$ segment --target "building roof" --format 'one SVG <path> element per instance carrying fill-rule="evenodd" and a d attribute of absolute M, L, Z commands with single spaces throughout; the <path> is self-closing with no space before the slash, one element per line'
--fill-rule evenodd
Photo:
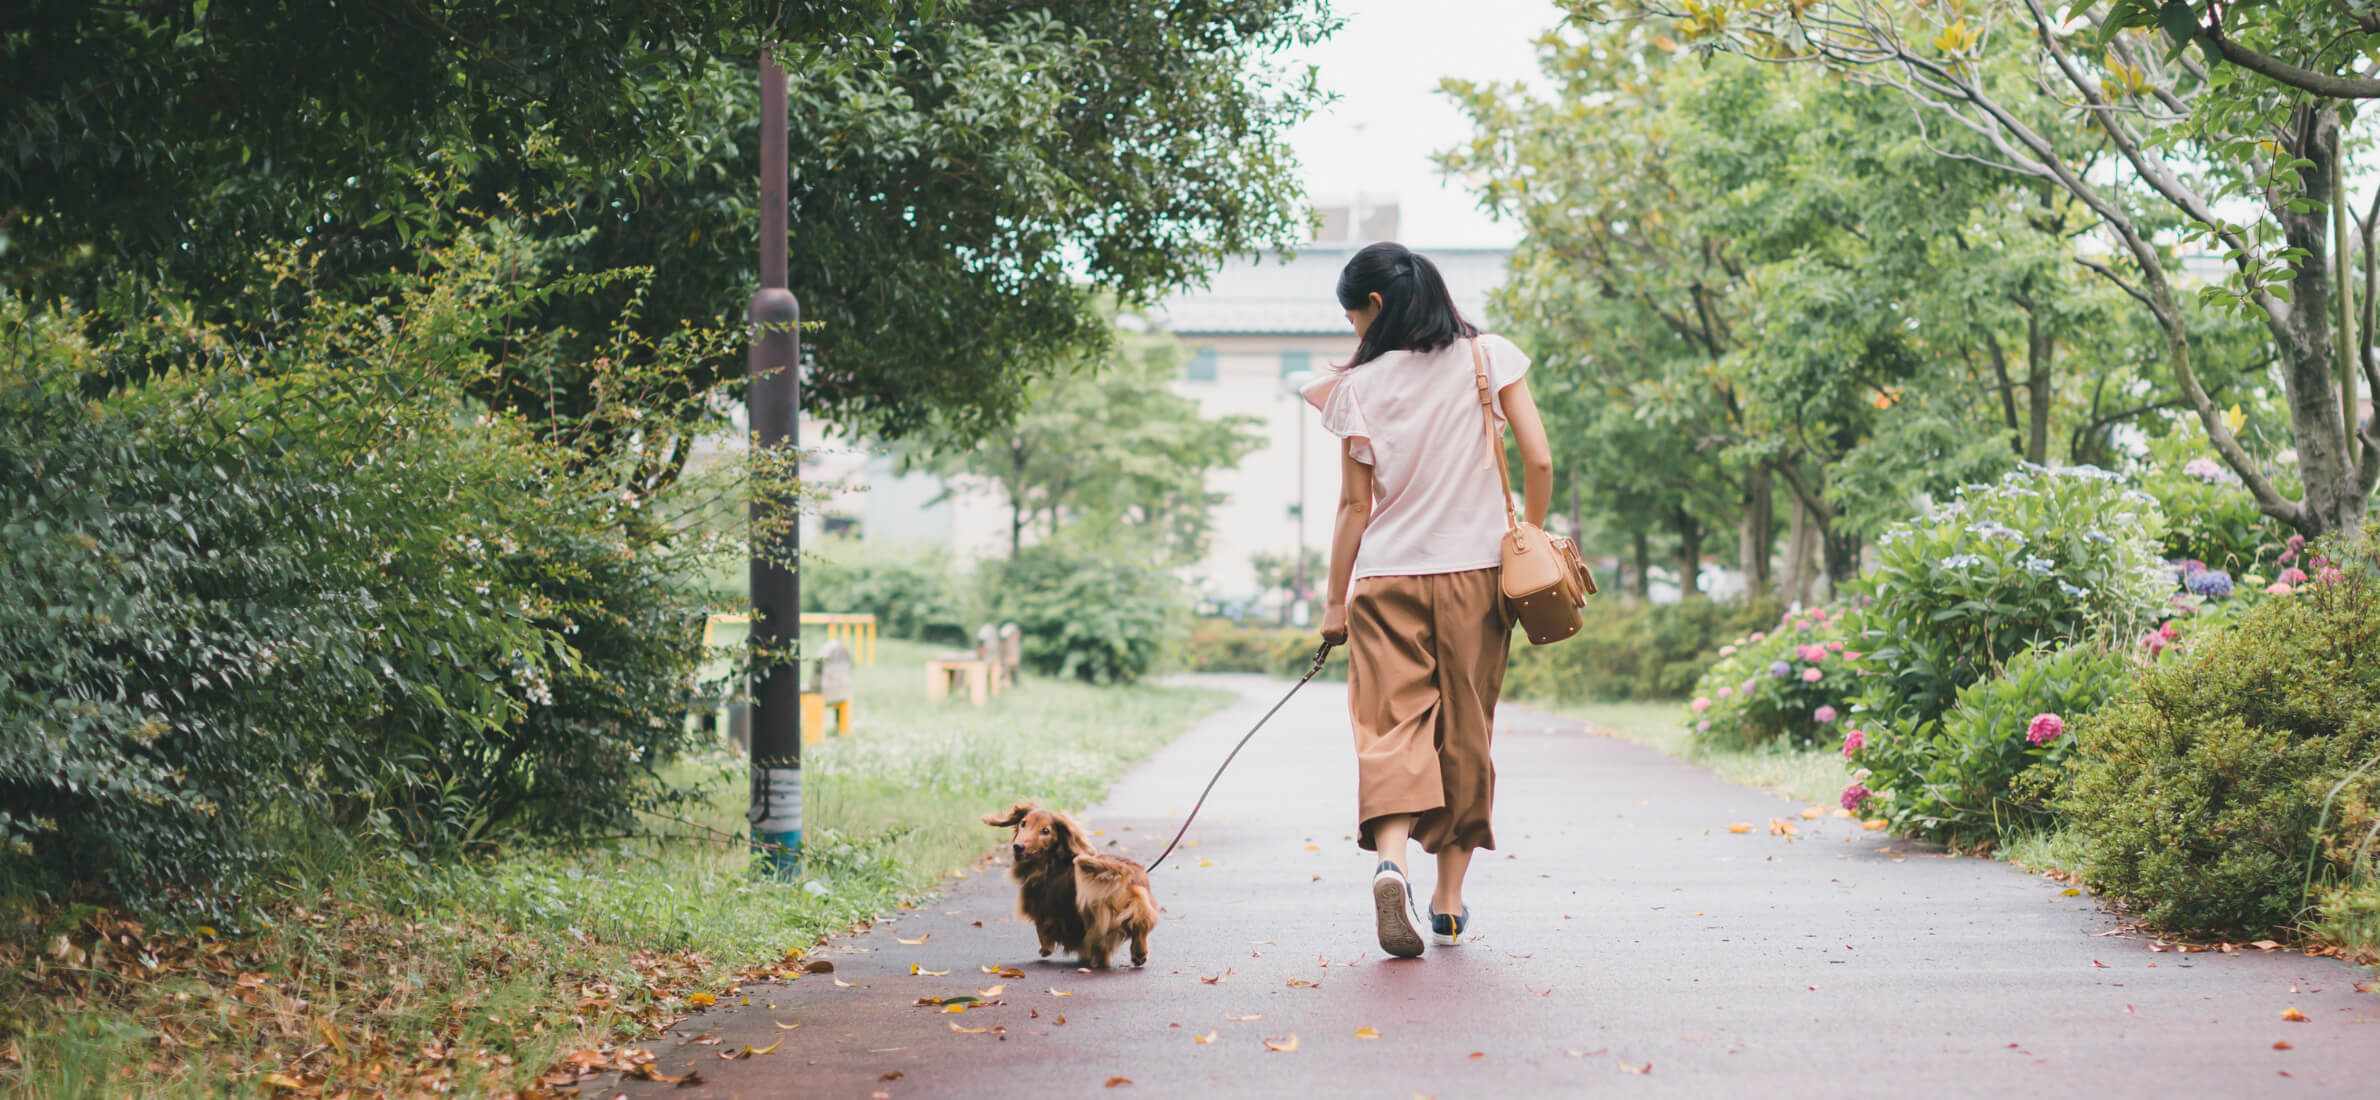
<path fill-rule="evenodd" d="M 1179 292 L 1158 304 L 1157 319 L 1178 335 L 1345 335 L 1348 324 L 1333 294 L 1339 271 L 1361 244 L 1331 242 L 1310 244 L 1291 257 L 1273 251 L 1230 260 L 1212 278 L 1206 288 Z M 1478 323 L 1484 316 L 1487 295 L 1504 281 L 1510 248 L 1421 249 L 1438 266 L 1464 316 Z"/>

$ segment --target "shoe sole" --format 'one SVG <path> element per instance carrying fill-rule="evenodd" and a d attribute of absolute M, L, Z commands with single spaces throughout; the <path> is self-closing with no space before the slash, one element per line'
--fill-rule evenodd
<path fill-rule="evenodd" d="M 1403 883 L 1394 877 L 1383 875 L 1375 878 L 1372 889 L 1375 899 L 1378 939 L 1383 950 L 1393 957 L 1412 958 L 1423 954 L 1426 945 L 1411 923 L 1407 903 L 1407 892 Z"/>
<path fill-rule="evenodd" d="M 1433 945 L 1445 947 L 1459 946 L 1462 942 L 1462 932 L 1451 936 L 1432 932 L 1431 941 Z"/>

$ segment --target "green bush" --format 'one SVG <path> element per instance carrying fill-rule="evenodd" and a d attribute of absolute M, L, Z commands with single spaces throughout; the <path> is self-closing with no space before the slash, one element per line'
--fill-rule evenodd
<path fill-rule="evenodd" d="M 1309 668 L 1321 638 L 1313 628 L 1243 626 L 1219 619 L 1201 620 L 1180 648 L 1176 666 L 1188 672 L 1245 673 L 1302 678 Z M 1338 647 L 1316 679 L 1343 681 L 1346 677 L 1345 649 Z"/>
<path fill-rule="evenodd" d="M 1096 683 L 1131 682 L 1148 673 L 1188 633 L 1190 600 L 1184 588 L 1153 554 L 1140 553 L 1127 546 L 1093 546 L 1069 536 L 1023 548 L 1012 560 L 981 565 L 977 573 L 995 617 L 1021 627 L 1025 664 L 1045 675 L 1070 677 Z"/>
<path fill-rule="evenodd" d="M 1852 586 L 1866 604 L 1859 616 L 1875 666 L 1858 706 L 1867 722 L 1902 731 L 1938 718 L 1952 707 L 1959 692 L 2034 646 L 2068 644 L 2104 631 L 2126 636 L 2163 604 L 2175 581 L 2157 554 L 2163 523 L 2154 497 L 2125 487 L 2119 476 L 2089 467 L 2025 468 L 1989 486 L 1973 486 L 1933 514 L 1896 526 L 1877 539 L 1872 570 Z"/>
<path fill-rule="evenodd" d="M 2167 522 L 2161 541 L 2162 556 L 2173 561 L 2198 561 L 2236 577 L 2251 573 L 2272 573 L 2287 533 L 2259 511 L 2252 496 L 2227 471 L 2202 456 L 2183 469 L 2154 467 L 2142 476 L 2142 488 L 2157 499 Z"/>
<path fill-rule="evenodd" d="M 2127 688 L 2133 669 L 2133 659 L 2119 646 L 2095 640 L 2053 650 L 2038 647 L 2015 657 L 1999 673 L 1961 689 L 1952 709 L 1940 718 L 1901 728 L 1862 730 L 1855 719 L 1845 731 L 1845 754 L 1858 769 L 1846 806 L 1888 819 L 1896 832 L 1952 843 L 1998 842 L 2017 831 L 2043 829 L 2051 824 L 2049 778 L 2075 750 L 2071 726 Z M 2056 720 L 2036 724 L 2043 714 Z"/>
<path fill-rule="evenodd" d="M 1687 697 L 1713 652 L 1724 640 L 1774 622 L 1782 607 L 1771 599 L 1735 600 L 1691 599 L 1674 603 L 1627 605 L 1608 595 L 1589 602 L 1581 634 L 1548 647 L 1515 643 L 1505 683 L 1505 697 L 1517 699 L 1619 701 L 1666 701 Z"/>
<path fill-rule="evenodd" d="M 1839 608 L 1818 608 L 1787 613 L 1770 629 L 1751 633 L 1719 648 L 1718 659 L 1697 684 L 1683 720 L 1699 743 L 1743 749 L 1779 739 L 1804 747 L 1832 739 L 1871 662 L 1868 655 L 1850 646 L 1857 643 L 1851 616 Z"/>
<path fill-rule="evenodd" d="M 971 644 L 984 616 L 968 587 L 960 582 L 946 553 L 937 548 L 899 549 L 839 540 L 823 548 L 805 551 L 801 579 L 801 599 L 805 612 L 873 614 L 883 636 L 962 646 Z"/>
<path fill-rule="evenodd" d="M 2080 725 L 2078 751 L 2057 807 L 2067 826 L 2089 840 L 2091 879 L 2161 929 L 2210 934 L 2255 933 L 2304 920 L 2309 877 L 2318 886 L 2371 872 L 2350 859 L 2380 793 L 2380 656 L 2380 586 L 2359 569 L 2328 584 L 2317 582 L 2248 609 L 2233 629 L 2210 632 L 2188 648 L 2170 650 L 2141 675 L 2134 690 Z"/>

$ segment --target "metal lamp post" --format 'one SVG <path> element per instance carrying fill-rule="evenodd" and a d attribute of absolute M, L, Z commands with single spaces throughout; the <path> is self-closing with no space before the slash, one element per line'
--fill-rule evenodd
<path fill-rule="evenodd" d="M 747 817 L 761 873 L 785 879 L 798 875 L 802 822 L 799 631 L 799 584 L 791 564 L 799 559 L 799 531 L 792 488 L 763 477 L 750 506 L 755 538 L 749 570 L 752 615 L 748 649 L 752 698 L 750 734 L 751 792 Z M 755 338 L 750 352 L 748 406 L 754 453 L 783 452 L 798 444 L 799 374 L 798 300 L 787 288 L 787 85 L 769 43 L 762 52 L 759 125 L 761 146 L 760 286 L 748 307 Z"/>

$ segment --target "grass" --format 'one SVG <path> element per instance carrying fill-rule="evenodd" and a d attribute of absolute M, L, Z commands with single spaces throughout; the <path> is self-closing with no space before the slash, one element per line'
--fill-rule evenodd
<path fill-rule="evenodd" d="M 1751 749 L 1720 748 L 1696 744 L 1678 715 L 1682 702 L 1588 702 L 1532 704 L 1559 716 L 1583 722 L 1705 768 L 1729 782 L 1767 790 L 1795 800 L 1832 806 L 1851 779 L 1839 752 L 1828 748 L 1795 748 L 1778 743 Z"/>
<path fill-rule="evenodd" d="M 920 646 L 887 641 L 876 667 L 858 669 L 854 736 L 807 747 L 808 813 L 804 874 L 825 892 L 753 879 L 741 839 L 745 796 L 742 761 L 726 751 L 677 763 L 674 777 L 702 791 L 690 811 L 653 821 L 651 834 L 569 849 L 524 849 L 458 863 L 420 864 L 393 850 L 334 845 L 286 875 L 258 905 L 269 924 L 256 934 L 227 939 L 208 929 L 162 931 L 95 907 L 14 907 L 0 941 L 0 1095 L 16 1097 L 149 1097 L 536 1092 L 540 1073 L 564 1055 L 648 1034 L 751 968 L 772 966 L 830 934 L 917 900 L 947 874 L 976 860 L 996 837 L 976 819 L 1022 796 L 1073 807 L 1094 800 L 1118 775 L 1229 698 L 1219 692 L 1158 686 L 1106 689 L 1034 679 L 985 708 L 924 702 Z"/>

